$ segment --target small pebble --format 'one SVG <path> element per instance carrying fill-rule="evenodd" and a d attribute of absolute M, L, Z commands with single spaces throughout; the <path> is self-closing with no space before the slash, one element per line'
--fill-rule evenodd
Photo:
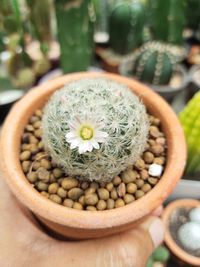
<path fill-rule="evenodd" d="M 59 187 L 59 184 L 57 183 L 53 183 L 49 185 L 48 189 L 48 193 L 52 194 L 56 194 Z"/>
<path fill-rule="evenodd" d="M 150 126 L 149 131 L 150 135 L 155 138 L 159 137 L 160 136 L 160 132 L 158 128 L 155 126 Z"/>
<path fill-rule="evenodd" d="M 74 178 L 66 177 L 68 178 L 65 178 L 63 179 L 61 184 L 64 189 L 68 190 L 74 188 L 78 186 L 78 180 Z"/>
<path fill-rule="evenodd" d="M 37 181 L 38 177 L 36 172 L 29 172 L 27 175 L 27 180 L 28 178 L 29 182 L 34 183 Z"/>
<path fill-rule="evenodd" d="M 111 183 L 108 183 L 106 184 L 106 188 L 110 193 L 111 191 L 112 190 L 114 186 L 113 183 L 109 182 Z"/>
<path fill-rule="evenodd" d="M 135 164 L 135 167 L 139 170 L 143 170 L 145 167 L 145 163 L 143 159 L 138 159 Z"/>
<path fill-rule="evenodd" d="M 83 195 L 78 199 L 80 200 L 78 200 L 81 205 L 84 206 L 85 204 L 85 196 Z"/>
<path fill-rule="evenodd" d="M 48 172 L 45 168 L 41 167 L 38 169 L 37 168 L 37 172 L 36 170 L 38 177 L 38 179 L 44 182 L 49 182 L 50 175 L 49 170 Z"/>
<path fill-rule="evenodd" d="M 152 185 L 156 185 L 158 181 L 158 179 L 156 178 L 150 177 L 149 179 L 148 177 L 148 182 Z"/>
<path fill-rule="evenodd" d="M 127 183 L 126 191 L 131 194 L 135 193 L 137 190 L 137 185 L 133 183 L 129 183 L 128 185 Z"/>
<path fill-rule="evenodd" d="M 60 186 L 57 190 L 58 197 L 59 196 L 62 198 L 66 198 L 67 196 L 67 191 L 61 187 Z"/>
<path fill-rule="evenodd" d="M 85 190 L 89 187 L 89 183 L 87 182 L 83 182 L 81 183 L 81 187 L 84 191 Z"/>
<path fill-rule="evenodd" d="M 40 164 L 42 168 L 43 166 L 46 170 L 50 170 L 51 168 L 51 164 L 49 160 L 45 159 L 41 159 Z"/>
<path fill-rule="evenodd" d="M 123 199 L 125 200 L 123 201 L 127 204 L 128 204 L 134 201 L 135 199 L 133 195 L 131 194 L 126 194 Z"/>
<path fill-rule="evenodd" d="M 47 198 L 49 198 L 49 193 L 45 192 L 47 191 L 42 191 L 41 194 L 42 195 Z"/>
<path fill-rule="evenodd" d="M 154 157 L 153 153 L 149 152 L 145 152 L 143 156 L 144 161 L 147 163 L 149 163 L 149 164 L 153 162 L 154 158 Z"/>
<path fill-rule="evenodd" d="M 137 188 L 141 188 L 144 184 L 144 180 L 140 179 L 137 179 L 135 182 L 135 183 L 137 186 Z"/>
<path fill-rule="evenodd" d="M 126 192 L 126 187 L 124 183 L 122 183 L 117 187 L 117 191 L 118 195 L 120 198 L 125 196 Z"/>
<path fill-rule="evenodd" d="M 40 180 L 37 184 L 37 189 L 40 191 L 47 191 L 48 187 L 48 184 L 45 183 L 41 181 Z"/>
<path fill-rule="evenodd" d="M 20 160 L 22 161 L 26 161 L 30 159 L 31 153 L 30 151 L 23 151 L 20 155 Z"/>
<path fill-rule="evenodd" d="M 156 144 L 152 146 L 151 149 L 152 153 L 156 156 L 157 156 L 161 155 L 164 151 L 164 150 L 163 146 L 159 144 Z"/>
<path fill-rule="evenodd" d="M 120 184 L 121 182 L 121 178 L 118 176 L 117 176 L 112 180 L 114 181 L 112 181 L 114 186 L 116 186 Z"/>
<path fill-rule="evenodd" d="M 97 190 L 99 198 L 103 200 L 105 200 L 109 199 L 109 191 L 108 190 L 104 188 L 101 188 Z"/>
<path fill-rule="evenodd" d="M 70 199 L 66 199 L 63 201 L 63 205 L 67 207 L 72 208 L 74 201 Z"/>
<path fill-rule="evenodd" d="M 85 190 L 85 195 L 87 195 L 92 194 L 96 192 L 96 189 L 94 188 L 89 188 Z"/>
<path fill-rule="evenodd" d="M 97 210 L 105 210 L 107 206 L 106 201 L 101 199 L 102 200 L 99 200 L 96 206 Z"/>
<path fill-rule="evenodd" d="M 125 206 L 125 203 L 123 199 L 117 199 L 115 202 L 115 208 L 117 208 Z"/>
<path fill-rule="evenodd" d="M 78 202 L 74 202 L 72 208 L 79 210 L 83 210 L 83 206 Z"/>
<path fill-rule="evenodd" d="M 110 197 L 107 201 L 107 209 L 113 209 L 115 205 L 115 201 L 112 199 Z"/>
<path fill-rule="evenodd" d="M 94 194 L 89 194 L 85 195 L 85 201 L 86 205 L 92 206 L 91 205 L 93 206 L 97 204 L 98 200 L 97 194 L 93 193 Z"/>
<path fill-rule="evenodd" d="M 124 171 L 121 175 L 122 179 L 122 181 L 126 184 L 132 182 L 134 182 L 136 179 L 138 175 L 137 172 L 129 169 L 129 170 Z"/>
<path fill-rule="evenodd" d="M 25 173 L 29 172 L 31 164 L 31 161 L 23 161 L 22 164 L 22 168 L 24 172 Z"/>
<path fill-rule="evenodd" d="M 117 190 L 114 188 L 113 188 L 110 193 L 111 198 L 114 200 L 116 200 L 118 197 Z"/>
<path fill-rule="evenodd" d="M 87 206 L 86 209 L 88 211 L 96 211 L 97 210 L 96 207 L 92 206 Z"/>
<path fill-rule="evenodd" d="M 150 184 L 144 184 L 141 188 L 141 190 L 145 193 L 149 192 L 151 189 L 152 188 Z"/>
<path fill-rule="evenodd" d="M 144 170 L 141 171 L 140 174 L 141 179 L 146 180 L 148 179 L 149 175 L 148 176 L 148 171 L 144 169 Z"/>
<path fill-rule="evenodd" d="M 58 204 L 61 204 L 62 202 L 61 196 L 60 198 L 57 194 L 50 194 L 49 197 L 49 199 Z"/>
<path fill-rule="evenodd" d="M 163 171 L 163 167 L 162 166 L 155 163 L 151 164 L 149 167 L 149 172 L 148 170 L 149 175 L 155 177 L 159 177 L 161 176 Z"/>
<path fill-rule="evenodd" d="M 141 190 L 137 190 L 135 194 L 136 199 L 138 199 L 144 196 L 145 193 Z"/>
<path fill-rule="evenodd" d="M 78 200 L 80 196 L 84 194 L 84 191 L 82 189 L 78 188 L 73 188 L 69 190 L 68 193 L 68 197 L 73 200 Z"/>
<path fill-rule="evenodd" d="M 94 182 L 90 183 L 90 188 L 93 188 L 98 189 L 99 188 L 99 184 L 97 182 Z"/>

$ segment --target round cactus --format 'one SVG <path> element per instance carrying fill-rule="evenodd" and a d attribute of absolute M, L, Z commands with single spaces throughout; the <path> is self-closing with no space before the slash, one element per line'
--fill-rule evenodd
<path fill-rule="evenodd" d="M 189 217 L 191 221 L 200 223 L 200 207 L 198 207 L 193 209 L 192 209 L 189 214 Z"/>
<path fill-rule="evenodd" d="M 179 228 L 178 235 L 179 239 L 182 245 L 186 248 L 192 250 L 199 250 L 200 248 L 200 224 L 196 222 L 188 222 L 184 224 Z"/>
<path fill-rule="evenodd" d="M 175 46 L 169 45 L 163 43 L 157 42 L 149 42 L 141 47 L 138 51 L 136 51 L 133 57 L 133 72 L 136 77 L 140 80 L 148 83 L 157 85 L 168 84 L 171 78 L 175 65 L 180 61 L 181 61 L 184 56 L 184 50 L 181 49 Z"/>
<path fill-rule="evenodd" d="M 144 105 L 140 101 L 125 85 L 106 79 L 96 78 L 94 79 L 82 79 L 69 83 L 62 89 L 54 93 L 45 107 L 42 124 L 43 132 L 43 141 L 53 160 L 62 167 L 67 174 L 82 179 L 101 181 L 108 181 L 134 163 L 145 149 L 149 127 L 148 118 Z"/>

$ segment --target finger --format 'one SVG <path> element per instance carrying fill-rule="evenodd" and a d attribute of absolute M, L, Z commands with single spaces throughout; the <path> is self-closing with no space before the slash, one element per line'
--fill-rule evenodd
<path fill-rule="evenodd" d="M 153 216 L 157 216 L 160 217 L 163 211 L 163 207 L 161 204 L 159 207 L 154 210 L 152 214 Z"/>

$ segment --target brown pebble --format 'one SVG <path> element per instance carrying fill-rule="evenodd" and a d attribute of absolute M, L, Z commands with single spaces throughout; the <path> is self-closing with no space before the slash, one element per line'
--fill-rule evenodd
<path fill-rule="evenodd" d="M 68 197 L 73 200 L 78 200 L 81 195 L 83 195 L 84 191 L 82 189 L 78 188 L 73 188 L 69 190 L 68 193 Z"/>
<path fill-rule="evenodd" d="M 145 164 L 144 160 L 140 158 L 140 159 L 137 160 L 134 165 L 136 168 L 136 169 L 141 170 L 145 168 Z"/>
<path fill-rule="evenodd" d="M 114 186 L 112 182 L 106 184 L 106 189 L 110 192 L 113 188 Z"/>
<path fill-rule="evenodd" d="M 150 177 L 149 179 L 148 177 L 148 182 L 152 185 L 156 185 L 158 181 L 158 179 L 156 178 Z"/>
<path fill-rule="evenodd" d="M 62 198 L 66 198 L 67 196 L 67 191 L 61 187 L 60 186 L 57 190 L 57 194 Z"/>
<path fill-rule="evenodd" d="M 50 184 L 48 188 L 48 192 L 51 194 L 56 194 L 59 187 L 59 184 L 57 183 L 53 183 L 51 184 Z"/>
<path fill-rule="evenodd" d="M 34 132 L 34 127 L 31 125 L 29 124 L 25 126 L 25 129 L 29 132 Z"/>
<path fill-rule="evenodd" d="M 137 185 L 133 183 L 129 183 L 128 185 L 127 183 L 126 190 L 127 192 L 131 194 L 135 193 L 137 190 Z"/>
<path fill-rule="evenodd" d="M 146 151 L 143 155 L 143 158 L 145 162 L 151 164 L 153 162 L 154 158 L 154 157 L 153 153 L 147 151 L 147 153 Z"/>
<path fill-rule="evenodd" d="M 56 180 L 52 172 L 50 175 L 49 182 L 52 183 L 56 182 Z"/>
<path fill-rule="evenodd" d="M 42 117 L 42 111 L 39 109 L 38 109 L 34 112 L 35 116 L 36 116 L 40 118 Z"/>
<path fill-rule="evenodd" d="M 148 176 L 148 171 L 144 169 L 144 170 L 141 171 L 140 174 L 141 179 L 145 180 L 148 179 L 149 175 Z"/>
<path fill-rule="evenodd" d="M 31 162 L 29 161 L 23 161 L 22 164 L 22 168 L 24 172 L 25 173 L 26 173 L 30 170 Z"/>
<path fill-rule="evenodd" d="M 78 180 L 74 178 L 68 177 L 66 178 L 64 178 L 61 185 L 62 185 L 63 188 L 67 190 L 74 188 L 78 186 Z"/>
<path fill-rule="evenodd" d="M 85 195 L 85 201 L 86 205 L 92 206 L 91 205 L 93 206 L 97 204 L 98 200 L 97 194 L 93 193 L 94 194 L 89 194 Z"/>
<path fill-rule="evenodd" d="M 115 186 L 119 185 L 121 182 L 121 178 L 118 176 L 117 176 L 113 178 L 112 182 L 114 185 Z"/>
<path fill-rule="evenodd" d="M 137 190 L 135 194 L 136 199 L 138 199 L 142 197 L 142 195 L 143 197 L 145 193 L 141 190 Z"/>
<path fill-rule="evenodd" d="M 38 179 L 44 182 L 49 182 L 50 175 L 49 170 L 48 172 L 45 168 L 41 167 L 38 169 L 37 168 L 37 172 L 36 170 L 38 177 Z"/>
<path fill-rule="evenodd" d="M 146 193 L 150 191 L 152 187 L 151 186 L 150 184 L 144 184 L 141 188 L 142 191 Z"/>
<path fill-rule="evenodd" d="M 102 200 L 99 200 L 96 206 L 97 210 L 105 210 L 107 206 L 106 201 L 101 199 Z"/>
<path fill-rule="evenodd" d="M 157 156 L 161 155 L 164 151 L 164 147 L 163 146 L 159 144 L 156 144 L 154 145 L 150 148 L 152 152 L 155 156 Z"/>
<path fill-rule="evenodd" d="M 160 137 L 156 139 L 156 143 L 160 144 L 161 145 L 165 145 L 166 143 L 166 139 L 164 137 Z"/>
<path fill-rule="evenodd" d="M 47 191 L 42 191 L 41 194 L 42 195 L 47 198 L 49 198 L 49 193 L 45 192 Z"/>
<path fill-rule="evenodd" d="M 36 171 L 37 170 L 41 167 L 40 164 L 40 162 L 36 161 L 34 162 L 33 162 L 32 166 L 32 170 Z"/>
<path fill-rule="evenodd" d="M 96 207 L 92 206 L 87 206 L 86 209 L 88 211 L 96 211 L 97 210 Z"/>
<path fill-rule="evenodd" d="M 113 188 L 110 193 L 111 198 L 114 200 L 116 200 L 118 197 L 117 190 L 114 188 Z"/>
<path fill-rule="evenodd" d="M 62 186 L 62 182 L 64 178 L 58 178 L 60 179 L 56 179 L 60 186 Z"/>
<path fill-rule="evenodd" d="M 31 144 L 35 144 L 35 145 L 39 143 L 39 141 L 35 136 L 31 135 L 29 137 L 29 141 Z"/>
<path fill-rule="evenodd" d="M 159 126 L 160 124 L 160 119 L 154 117 L 152 124 L 156 126 Z"/>
<path fill-rule="evenodd" d="M 153 136 L 151 137 L 156 138 L 160 136 L 160 132 L 158 128 L 155 126 L 150 126 L 149 130 L 150 136 Z"/>
<path fill-rule="evenodd" d="M 72 208 L 74 201 L 70 199 L 66 199 L 63 201 L 63 205 L 67 207 Z"/>
<path fill-rule="evenodd" d="M 41 127 L 41 121 L 39 120 L 35 122 L 34 121 L 33 126 L 36 130 L 37 129 Z"/>
<path fill-rule="evenodd" d="M 154 158 L 154 163 L 161 165 L 164 165 L 165 161 L 165 158 L 163 157 L 158 157 Z"/>
<path fill-rule="evenodd" d="M 29 119 L 30 124 L 32 124 L 39 120 L 40 119 L 36 116 L 31 116 L 30 121 Z"/>
<path fill-rule="evenodd" d="M 126 188 L 125 183 L 121 183 L 117 188 L 117 191 L 118 195 L 120 198 L 125 196 L 126 192 Z"/>
<path fill-rule="evenodd" d="M 80 200 L 78 200 L 80 204 L 84 206 L 85 204 L 85 196 L 83 195 L 78 199 Z"/>
<path fill-rule="evenodd" d="M 96 192 L 96 189 L 94 188 L 87 188 L 85 191 L 85 195 L 92 194 Z"/>
<path fill-rule="evenodd" d="M 63 173 L 61 169 L 57 168 L 54 168 L 52 172 L 55 178 L 60 178 L 61 177 Z"/>
<path fill-rule="evenodd" d="M 41 151 L 44 147 L 44 145 L 42 141 L 41 140 L 38 144 L 38 147 Z"/>
<path fill-rule="evenodd" d="M 156 141 L 152 139 L 149 139 L 148 142 L 150 146 L 152 146 L 156 144 Z"/>
<path fill-rule="evenodd" d="M 49 199 L 58 204 L 61 204 L 62 202 L 61 196 L 60 198 L 57 194 L 50 194 L 49 197 Z"/>
<path fill-rule="evenodd" d="M 37 138 L 41 138 L 42 136 L 42 129 L 38 129 L 34 131 L 34 133 Z"/>
<path fill-rule="evenodd" d="M 20 160 L 22 161 L 26 161 L 30 159 L 31 153 L 30 151 L 23 151 L 20 155 Z"/>
<path fill-rule="evenodd" d="M 110 197 L 107 201 L 107 209 L 113 209 L 115 205 L 115 201 L 112 199 Z"/>
<path fill-rule="evenodd" d="M 109 199 L 109 191 L 108 190 L 104 188 L 101 188 L 97 190 L 99 198 L 103 200 L 105 200 Z"/>
<path fill-rule="evenodd" d="M 38 153 L 39 150 L 37 145 L 35 144 L 30 144 L 30 148 L 29 149 L 32 155 L 36 155 L 34 154 Z"/>
<path fill-rule="evenodd" d="M 137 186 L 137 188 L 141 188 L 144 184 L 144 180 L 140 179 L 137 179 L 135 182 L 135 183 Z"/>
<path fill-rule="evenodd" d="M 27 180 L 28 178 L 29 182 L 34 183 L 36 182 L 38 177 L 36 172 L 29 172 L 27 175 Z"/>
<path fill-rule="evenodd" d="M 93 188 L 98 189 L 99 188 L 99 184 L 96 182 L 91 182 L 89 186 L 91 187 L 89 188 Z"/>
<path fill-rule="evenodd" d="M 21 147 L 21 151 L 29 150 L 30 148 L 30 144 L 22 144 Z"/>
<path fill-rule="evenodd" d="M 123 199 L 117 199 L 115 202 L 115 208 L 117 208 L 125 206 L 125 203 Z"/>
<path fill-rule="evenodd" d="M 29 139 L 30 133 L 24 133 L 22 136 L 22 143 L 28 143 L 29 141 Z"/>
<path fill-rule="evenodd" d="M 36 186 L 38 187 L 36 188 L 40 191 L 47 191 L 48 187 L 48 184 L 45 183 L 41 181 L 39 181 Z"/>
<path fill-rule="evenodd" d="M 52 169 L 51 168 L 51 164 L 49 160 L 45 159 L 41 159 L 40 163 L 41 167 L 43 167 L 48 170 Z"/>
<path fill-rule="evenodd" d="M 104 188 L 106 184 L 105 182 L 100 182 L 99 184 L 101 188 Z"/>
<path fill-rule="evenodd" d="M 125 200 L 123 201 L 127 204 L 128 204 L 134 201 L 135 199 L 133 195 L 131 194 L 126 194 L 123 199 Z"/>
<path fill-rule="evenodd" d="M 86 182 L 82 182 L 81 184 L 81 188 L 84 190 L 85 190 L 89 187 L 89 183 L 85 181 Z"/>
<path fill-rule="evenodd" d="M 83 206 L 78 202 L 74 202 L 72 208 L 79 210 L 83 210 Z"/>
<path fill-rule="evenodd" d="M 128 169 L 129 170 L 124 171 L 121 175 L 122 179 L 123 182 L 127 184 L 127 183 L 134 182 L 136 179 L 138 175 L 138 173 L 136 171 Z"/>

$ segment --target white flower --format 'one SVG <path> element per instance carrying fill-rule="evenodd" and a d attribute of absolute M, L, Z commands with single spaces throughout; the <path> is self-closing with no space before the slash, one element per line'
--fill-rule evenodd
<path fill-rule="evenodd" d="M 84 121 L 81 121 L 77 118 L 75 118 L 74 121 L 69 123 L 70 130 L 65 136 L 67 142 L 70 143 L 70 149 L 78 148 L 78 150 L 80 154 L 84 153 L 88 151 L 90 152 L 94 149 L 92 148 L 98 149 L 100 148 L 99 143 L 104 143 L 109 135 L 105 132 L 101 131 L 101 130 L 104 126 L 103 122 L 98 123 L 90 120 L 86 118 Z"/>

